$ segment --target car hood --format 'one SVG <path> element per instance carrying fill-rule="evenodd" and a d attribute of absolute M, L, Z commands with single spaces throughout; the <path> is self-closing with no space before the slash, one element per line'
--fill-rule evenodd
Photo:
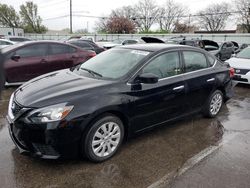
<path fill-rule="evenodd" d="M 67 102 L 71 102 L 80 98 L 82 98 L 87 95 L 89 95 L 88 91 L 93 88 L 99 87 L 112 83 L 111 81 L 101 80 L 80 76 L 74 73 L 67 69 L 68 70 L 63 70 L 55 72 L 50 73 L 36 78 L 26 83 L 17 89 L 15 93 L 15 100 L 23 106 L 28 107 L 38 108 L 55 104 L 63 103 Z"/>
<path fill-rule="evenodd" d="M 250 59 L 246 59 L 233 57 L 233 58 L 228 59 L 230 60 L 225 61 L 230 64 L 231 67 L 235 68 L 246 69 L 250 69 Z"/>
<path fill-rule="evenodd" d="M 142 40 L 146 43 L 166 43 L 162 40 L 154 37 L 141 37 L 141 41 Z"/>
<path fill-rule="evenodd" d="M 113 43 L 107 43 L 109 44 L 104 44 L 103 47 L 106 48 L 111 48 L 117 46 L 121 46 L 121 44 Z"/>
<path fill-rule="evenodd" d="M 207 46 L 213 46 L 217 48 L 219 48 L 219 46 L 217 42 L 210 40 L 202 40 L 205 46 L 209 45 Z"/>

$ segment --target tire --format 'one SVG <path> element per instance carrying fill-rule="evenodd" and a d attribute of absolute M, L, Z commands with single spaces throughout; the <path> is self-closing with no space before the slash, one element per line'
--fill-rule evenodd
<path fill-rule="evenodd" d="M 217 90 L 213 92 L 210 96 L 204 107 L 203 113 L 205 117 L 214 118 L 218 114 L 221 109 L 223 102 L 223 93 L 219 90 Z"/>
<path fill-rule="evenodd" d="M 82 149 L 85 156 L 90 160 L 94 162 L 101 162 L 106 160 L 112 157 L 117 151 L 121 144 L 123 140 L 124 134 L 124 127 L 122 121 L 117 117 L 113 115 L 108 114 L 98 119 L 93 123 L 86 136 L 83 140 L 84 140 L 82 145 L 83 145 Z"/>

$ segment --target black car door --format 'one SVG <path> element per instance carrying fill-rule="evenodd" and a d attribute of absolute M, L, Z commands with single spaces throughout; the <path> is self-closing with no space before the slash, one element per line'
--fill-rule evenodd
<path fill-rule="evenodd" d="M 135 103 L 133 111 L 135 115 L 132 121 L 133 127 L 134 132 L 140 131 L 171 119 L 181 115 L 185 112 L 185 84 L 182 75 L 181 76 L 182 70 L 180 60 L 179 52 L 175 51 L 171 52 L 163 53 L 153 59 L 145 66 L 141 70 L 138 74 L 139 75 L 143 73 L 153 73 L 159 77 L 158 83 L 152 84 L 141 84 L 136 87 L 131 87 L 132 91 L 131 92 L 135 99 Z"/>
<path fill-rule="evenodd" d="M 190 113 L 200 110 L 207 100 L 209 96 L 214 89 L 216 85 L 216 79 L 212 68 L 210 64 L 207 56 L 201 52 L 193 51 L 183 51 L 182 53 L 184 64 L 184 72 L 185 70 L 184 78 L 186 82 L 186 86 L 185 84 L 186 89 L 187 103 L 189 110 Z"/>

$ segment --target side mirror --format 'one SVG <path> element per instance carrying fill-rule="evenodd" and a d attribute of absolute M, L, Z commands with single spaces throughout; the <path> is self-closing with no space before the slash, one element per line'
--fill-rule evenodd
<path fill-rule="evenodd" d="M 20 55 L 14 55 L 10 58 L 14 61 L 17 61 L 21 58 Z"/>
<path fill-rule="evenodd" d="M 157 83 L 159 79 L 158 76 L 152 73 L 144 73 L 140 75 L 136 78 L 136 81 L 140 83 L 151 84 Z"/>

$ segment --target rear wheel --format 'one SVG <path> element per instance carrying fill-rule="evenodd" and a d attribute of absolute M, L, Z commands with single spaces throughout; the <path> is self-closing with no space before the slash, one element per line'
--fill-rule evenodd
<path fill-rule="evenodd" d="M 122 142 L 124 135 L 124 129 L 122 121 L 117 117 L 112 115 L 106 115 L 93 123 L 92 126 L 88 132 L 84 141 L 84 153 L 89 160 L 96 162 L 100 162 L 108 159 L 114 155 L 120 146 Z"/>
<path fill-rule="evenodd" d="M 208 117 L 212 118 L 216 116 L 219 112 L 222 106 L 223 102 L 223 95 L 221 91 L 217 90 L 211 94 L 204 108 L 204 112 L 203 110 L 205 116 Z"/>

